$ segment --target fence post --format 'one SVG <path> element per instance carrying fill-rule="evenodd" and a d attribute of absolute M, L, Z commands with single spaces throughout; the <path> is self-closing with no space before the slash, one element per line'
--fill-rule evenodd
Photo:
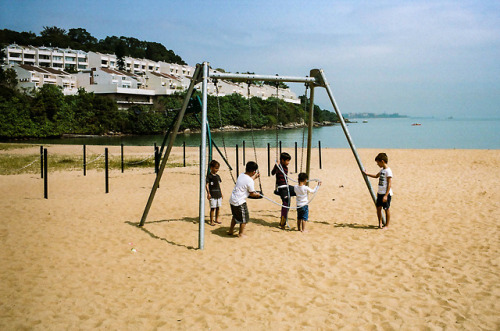
<path fill-rule="evenodd" d="M 239 174 L 239 157 L 238 146 L 236 143 L 236 175 L 238 178 Z"/>
<path fill-rule="evenodd" d="M 245 161 L 245 143 L 244 139 L 242 144 L 243 148 L 243 156 L 242 154 L 243 158 L 243 163 L 241 164 L 245 165 L 246 164 Z"/>
<path fill-rule="evenodd" d="M 295 142 L 295 173 L 297 173 L 297 142 Z"/>
<path fill-rule="evenodd" d="M 44 178 L 44 160 L 43 156 L 44 154 L 43 150 L 43 146 L 40 146 L 40 154 L 41 170 L 41 178 Z"/>
<path fill-rule="evenodd" d="M 159 162 L 159 152 L 158 148 L 155 143 L 154 152 L 154 163 L 155 173 L 158 174 Z"/>
<path fill-rule="evenodd" d="M 83 175 L 86 176 L 86 146 L 84 143 L 83 148 Z"/>
<path fill-rule="evenodd" d="M 121 147 L 121 172 L 124 173 L 124 146 L 122 142 Z"/>
<path fill-rule="evenodd" d="M 267 143 L 267 158 L 268 174 L 268 178 L 270 175 L 270 143 Z"/>
<path fill-rule="evenodd" d="M 321 150 L 321 141 L 318 141 L 319 155 L 319 168 L 322 169 L 322 165 Z"/>
<path fill-rule="evenodd" d="M 44 149 L 43 152 L 43 157 L 44 163 L 43 161 L 44 167 L 44 198 L 47 199 L 48 199 L 48 162 L 47 149 Z"/>
<path fill-rule="evenodd" d="M 184 140 L 183 145 L 183 167 L 186 167 L 186 144 Z"/>
<path fill-rule="evenodd" d="M 109 167 L 108 158 L 108 148 L 105 148 L 105 193 L 109 193 L 109 176 L 108 165 Z"/>

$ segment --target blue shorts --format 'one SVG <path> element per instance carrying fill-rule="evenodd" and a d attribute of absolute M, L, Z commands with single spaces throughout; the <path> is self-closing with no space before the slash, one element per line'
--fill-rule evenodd
<path fill-rule="evenodd" d="M 381 207 L 385 210 L 386 210 L 390 208 L 391 198 L 393 196 L 389 195 L 387 196 L 387 200 L 388 201 L 384 202 L 383 201 L 384 194 L 377 194 L 377 198 L 376 205 L 377 207 Z"/>
<path fill-rule="evenodd" d="M 308 221 L 308 213 L 309 215 L 308 205 L 306 205 L 297 209 L 297 219 L 300 220 Z"/>

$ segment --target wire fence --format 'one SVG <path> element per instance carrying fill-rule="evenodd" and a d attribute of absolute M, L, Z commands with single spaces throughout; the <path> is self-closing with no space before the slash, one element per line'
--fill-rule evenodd
<path fill-rule="evenodd" d="M 20 172 L 25 169 L 36 163 L 36 162 L 40 162 L 40 158 L 38 157 L 36 157 L 33 161 L 20 168 L 15 169 L 11 169 L 11 171 L 17 173 L 15 172 Z"/>

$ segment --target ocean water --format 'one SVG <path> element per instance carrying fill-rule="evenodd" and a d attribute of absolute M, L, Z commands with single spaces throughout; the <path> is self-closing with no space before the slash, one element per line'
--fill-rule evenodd
<path fill-rule="evenodd" d="M 366 119 L 367 123 L 363 123 L 363 119 L 350 119 L 358 123 L 349 123 L 347 127 L 353 142 L 357 148 L 387 148 L 410 149 L 500 149 L 500 119 L 448 119 L 426 118 L 380 118 L 378 119 Z M 161 144 L 163 139 L 162 135 L 146 136 L 105 137 L 85 138 L 37 139 L 29 142 L 39 144 L 67 144 L 112 145 L 140 146 L 145 145 Z M 252 132 L 247 131 L 241 132 L 212 132 L 212 138 L 220 148 L 224 143 L 227 147 L 242 146 L 244 140 L 246 148 L 251 148 L 254 142 L 256 147 L 266 147 L 268 142 L 273 149 L 276 145 L 276 130 L 265 130 Z M 350 148 L 340 124 L 326 127 L 314 128 L 312 138 L 313 148 L 318 147 L 320 141 L 322 148 Z M 304 144 L 307 144 L 307 130 L 299 129 L 278 130 L 278 139 L 284 147 L 293 147 L 296 141 L 300 149 L 304 135 Z M 175 145 L 180 146 L 185 142 L 187 146 L 200 146 L 200 133 L 196 134 L 178 134 Z M 414 127 L 412 123 L 421 123 Z"/>

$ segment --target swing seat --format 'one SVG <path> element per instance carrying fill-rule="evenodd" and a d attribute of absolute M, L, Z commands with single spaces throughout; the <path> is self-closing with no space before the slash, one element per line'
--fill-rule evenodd
<path fill-rule="evenodd" d="M 254 191 L 259 194 L 261 195 L 258 197 L 254 197 L 250 196 L 247 198 L 252 199 L 262 199 L 263 197 L 263 192 L 261 191 Z"/>

